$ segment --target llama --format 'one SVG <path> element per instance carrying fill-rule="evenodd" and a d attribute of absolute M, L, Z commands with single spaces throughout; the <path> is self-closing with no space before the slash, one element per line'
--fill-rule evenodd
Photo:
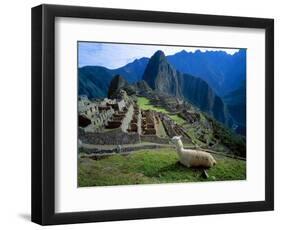
<path fill-rule="evenodd" d="M 180 160 L 180 164 L 181 163 L 189 168 L 190 167 L 200 167 L 209 168 L 215 165 L 216 163 L 216 161 L 210 153 L 204 151 L 189 149 L 184 149 L 183 146 L 181 139 L 181 136 L 174 136 L 171 140 L 173 144 L 177 145 L 176 146 L 177 152 L 179 156 Z"/>

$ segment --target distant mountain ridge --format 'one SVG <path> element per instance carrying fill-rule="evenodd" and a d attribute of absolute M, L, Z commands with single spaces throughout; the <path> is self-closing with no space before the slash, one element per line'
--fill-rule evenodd
<path fill-rule="evenodd" d="M 187 73 L 198 77 L 206 81 L 215 91 L 219 96 L 223 96 L 238 88 L 242 82 L 246 80 L 246 49 L 241 49 L 233 55 L 227 53 L 224 51 L 209 51 L 201 52 L 199 49 L 195 52 L 188 52 L 184 50 L 173 55 L 167 56 L 168 61 L 179 71 L 183 73 Z"/>
<path fill-rule="evenodd" d="M 142 80 L 142 77 L 145 69 L 149 60 L 149 58 L 148 58 L 142 57 L 144 58 L 136 59 L 132 62 L 125 65 L 125 66 L 112 70 L 111 70 L 114 74 L 115 75 L 119 74 L 123 76 L 129 83 L 133 83 Z"/>

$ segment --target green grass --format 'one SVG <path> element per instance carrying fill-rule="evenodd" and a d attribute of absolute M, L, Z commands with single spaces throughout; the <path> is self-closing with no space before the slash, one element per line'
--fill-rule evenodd
<path fill-rule="evenodd" d="M 242 136 L 238 135 L 232 130 L 226 127 L 214 119 L 207 115 L 205 115 L 206 117 L 211 123 L 213 127 L 213 132 L 215 137 L 220 139 L 221 143 L 232 151 L 232 153 L 238 156 L 246 158 L 246 138 Z"/>
<path fill-rule="evenodd" d="M 185 167 L 179 163 L 177 154 L 174 149 L 166 148 L 168 149 L 141 150 L 129 155 L 114 155 L 97 160 L 93 160 L 88 158 L 80 158 L 78 165 L 78 183 L 80 187 L 93 186 L 121 185 L 136 184 L 172 183 L 181 182 L 213 181 L 232 180 L 241 180 L 246 179 L 246 162 L 230 158 L 214 155 L 218 163 L 216 166 L 208 170 L 209 178 L 205 179 L 201 177 L 202 169 L 190 169 Z"/>
<path fill-rule="evenodd" d="M 178 115 L 170 115 L 168 114 L 169 117 L 179 125 L 181 125 L 185 123 L 186 121 Z"/>
<path fill-rule="evenodd" d="M 165 108 L 161 107 L 157 107 L 152 104 L 151 103 L 149 99 L 145 97 L 138 97 L 138 99 L 137 103 L 140 108 L 144 110 L 152 110 L 157 112 L 161 112 L 168 115 L 169 117 L 179 125 L 181 125 L 185 123 L 185 120 L 178 115 L 173 115 L 168 112 Z"/>
<path fill-rule="evenodd" d="M 140 108 L 144 110 L 153 110 L 159 112 L 165 113 L 168 114 L 169 112 L 165 109 L 161 107 L 157 107 L 151 104 L 149 99 L 145 97 L 138 97 L 138 99 L 137 103 Z"/>

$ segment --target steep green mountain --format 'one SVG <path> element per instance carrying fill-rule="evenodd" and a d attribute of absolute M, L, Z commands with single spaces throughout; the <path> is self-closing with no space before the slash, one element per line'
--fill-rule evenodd
<path fill-rule="evenodd" d="M 113 77 L 112 74 L 107 68 L 94 66 L 87 66 L 85 67 L 79 68 L 78 73 L 78 85 L 79 83 L 78 91 L 79 95 L 87 95 L 89 99 L 90 98 L 102 98 L 107 97 L 108 88 L 111 81 Z"/>
<path fill-rule="evenodd" d="M 183 98 L 190 102 L 199 108 L 203 111 L 206 112 L 214 117 L 218 120 L 224 123 L 226 119 L 225 114 L 225 110 L 223 102 L 221 98 L 217 96 L 213 90 L 209 86 L 206 82 L 201 79 L 188 74 L 183 74 L 176 70 L 172 65 L 168 63 L 167 59 L 162 51 L 157 51 L 150 59 L 146 69 L 144 72 L 143 78 L 153 90 L 157 91 L 181 98 Z"/>
<path fill-rule="evenodd" d="M 180 87 L 182 79 L 182 76 L 168 63 L 166 58 L 163 52 L 161 51 L 157 51 L 150 59 L 144 72 L 143 79 L 143 80 L 147 82 L 150 87 L 156 91 L 168 93 L 169 94 L 177 97 L 181 97 L 183 96 L 182 92 L 182 88 Z"/>
<path fill-rule="evenodd" d="M 236 132 L 242 134 L 242 135 L 246 135 L 246 81 L 242 81 L 244 82 L 240 85 L 240 87 L 226 95 L 223 99 L 232 118 L 234 123 L 233 125 Z"/>

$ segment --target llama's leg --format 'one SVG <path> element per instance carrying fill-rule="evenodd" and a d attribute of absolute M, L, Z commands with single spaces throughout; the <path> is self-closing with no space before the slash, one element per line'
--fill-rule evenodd
<path fill-rule="evenodd" d="M 185 164 L 189 169 L 191 166 L 190 162 L 186 161 L 185 160 Z"/>
<path fill-rule="evenodd" d="M 190 163 L 187 161 L 183 159 L 180 159 L 180 163 L 185 166 L 189 168 L 190 168 Z"/>

